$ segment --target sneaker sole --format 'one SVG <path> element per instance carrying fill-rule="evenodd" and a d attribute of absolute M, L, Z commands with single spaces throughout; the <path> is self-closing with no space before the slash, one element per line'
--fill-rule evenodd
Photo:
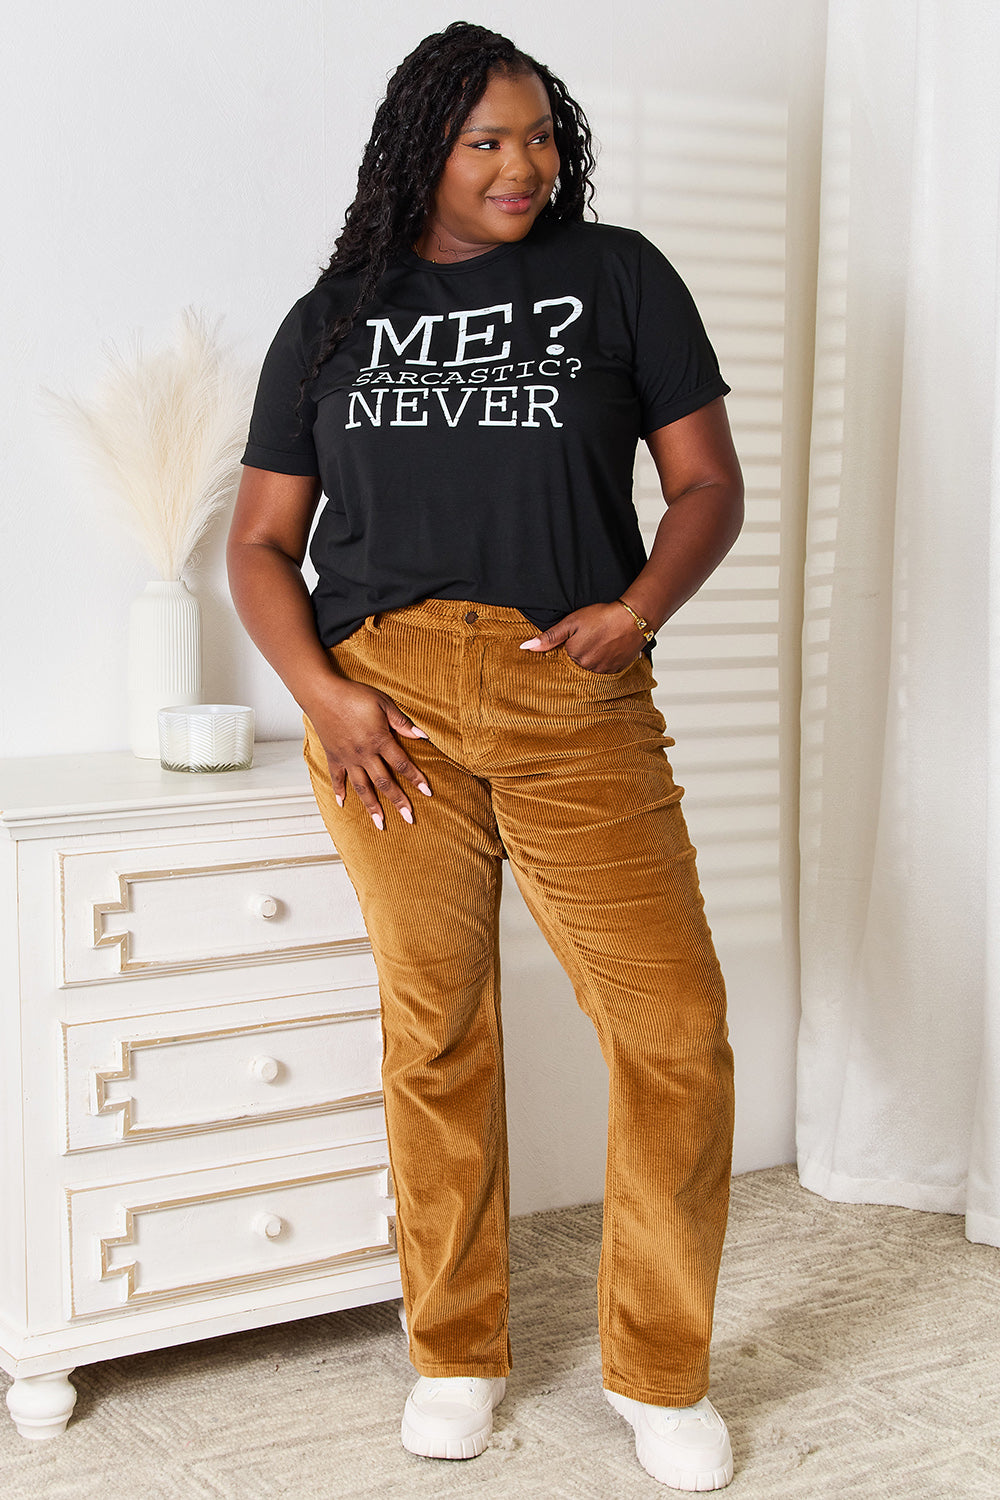
<path fill-rule="evenodd" d="M 416 1456 L 448 1460 L 465 1460 L 479 1457 L 488 1446 L 492 1431 L 492 1424 L 476 1433 L 461 1439 L 435 1440 L 417 1431 L 404 1420 L 401 1429 L 401 1438 L 404 1449 Z"/>
<path fill-rule="evenodd" d="M 689 1492 L 708 1492 L 724 1488 L 732 1481 L 734 1469 L 731 1457 L 721 1466 L 696 1472 L 678 1469 L 655 1460 L 646 1449 L 641 1434 L 636 1432 L 636 1457 L 644 1469 L 655 1479 L 666 1486 Z M 607 1402 L 636 1430 L 631 1409 L 635 1403 L 617 1393 L 605 1390 Z"/>

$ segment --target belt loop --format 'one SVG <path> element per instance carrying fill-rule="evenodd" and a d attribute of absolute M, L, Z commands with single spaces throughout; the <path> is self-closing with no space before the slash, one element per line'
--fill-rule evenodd
<path fill-rule="evenodd" d="M 365 618 L 365 627 L 368 632 L 374 634 L 378 634 L 380 629 L 381 614 L 375 613 Z"/>

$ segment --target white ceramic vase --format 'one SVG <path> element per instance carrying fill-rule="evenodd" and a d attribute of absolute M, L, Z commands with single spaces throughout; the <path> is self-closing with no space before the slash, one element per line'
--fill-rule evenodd
<path fill-rule="evenodd" d="M 128 696 L 130 748 L 137 757 L 159 759 L 158 712 L 161 707 L 199 703 L 201 695 L 200 609 L 197 601 L 182 581 L 155 581 L 148 583 L 142 594 L 136 597 L 130 609 L 128 648 Z"/>

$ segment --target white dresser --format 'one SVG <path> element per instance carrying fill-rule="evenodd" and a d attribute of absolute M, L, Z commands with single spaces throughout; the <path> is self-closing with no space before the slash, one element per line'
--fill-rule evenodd
<path fill-rule="evenodd" d="M 373 963 L 354 893 L 314 806 L 298 742 L 257 745 L 253 770 L 219 775 L 164 773 L 156 762 L 115 754 L 0 762 L 0 963 L 0 1366 L 15 1378 L 6 1400 L 24 1437 L 47 1438 L 64 1430 L 76 1397 L 68 1376 L 74 1365 L 400 1296 L 391 1186 L 380 1092 L 380 1025 Z"/>

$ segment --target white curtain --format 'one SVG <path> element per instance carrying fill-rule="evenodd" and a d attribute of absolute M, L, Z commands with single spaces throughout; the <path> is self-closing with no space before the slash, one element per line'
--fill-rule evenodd
<path fill-rule="evenodd" d="M 805 592 L 801 846 L 801 938 L 803 1001 L 798 1080 L 798 1154 L 802 1183 L 829 1198 L 964 1213 L 969 1238 L 1000 1245 L 1000 470 L 997 295 L 1000 152 L 1000 5 L 994 0 L 830 0 L 814 405 Z"/>

